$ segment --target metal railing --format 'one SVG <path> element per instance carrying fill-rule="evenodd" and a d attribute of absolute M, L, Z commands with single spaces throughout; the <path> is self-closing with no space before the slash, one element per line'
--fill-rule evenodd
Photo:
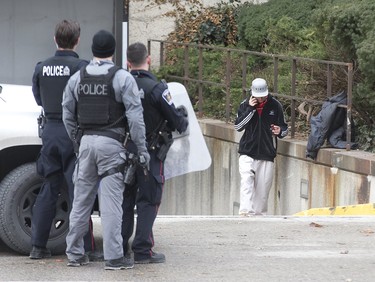
<path fill-rule="evenodd" d="M 347 105 L 340 105 L 340 107 L 346 108 L 347 120 L 347 127 L 346 132 L 347 144 L 346 149 L 350 151 L 351 131 L 352 105 L 353 69 L 353 64 L 344 62 L 322 60 L 299 57 L 291 57 L 245 50 L 189 43 L 185 43 L 148 39 L 148 46 L 149 54 L 159 51 L 159 64 L 161 68 L 164 64 L 168 49 L 177 48 L 183 49 L 183 59 L 180 60 L 180 64 L 183 64 L 183 76 L 169 75 L 167 79 L 178 79 L 182 80 L 184 84 L 192 83 L 196 83 L 198 88 L 198 116 L 203 117 L 203 85 L 214 85 L 225 89 L 225 113 L 226 123 L 230 118 L 231 98 L 232 64 L 233 64 L 232 55 L 235 54 L 242 56 L 241 66 L 242 88 L 243 96 L 246 98 L 249 72 L 247 66 L 249 56 L 265 58 L 272 61 L 273 67 L 273 91 L 269 92 L 276 97 L 281 97 L 290 101 L 290 129 L 291 137 L 294 138 L 296 131 L 296 115 L 297 103 L 307 103 L 315 105 L 322 105 L 326 99 L 332 96 L 333 86 L 333 75 L 337 80 L 338 74 L 334 70 L 335 67 L 343 68 L 343 73 L 339 78 L 346 81 Z M 320 66 L 320 70 L 325 72 L 325 98 L 318 100 L 300 96 L 297 90 L 298 79 L 297 78 L 299 64 L 304 64 L 307 63 L 315 64 Z M 223 76 L 220 82 L 208 80 L 203 77 L 204 64 L 203 61 L 203 52 L 208 52 L 211 50 L 221 51 L 226 56 Z M 289 62 L 290 66 L 290 93 L 279 93 L 280 62 Z M 190 56 L 189 56 L 191 49 L 198 53 L 198 77 L 191 77 L 189 72 Z M 155 46 L 151 43 L 159 43 L 159 46 Z"/>

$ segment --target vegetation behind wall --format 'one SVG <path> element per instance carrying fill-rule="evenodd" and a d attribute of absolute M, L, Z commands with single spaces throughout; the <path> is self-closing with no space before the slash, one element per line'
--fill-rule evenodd
<path fill-rule="evenodd" d="M 307 0 L 303 1 L 285 0 L 271 0 L 266 3 L 257 5 L 234 0 L 220 3 L 213 7 L 203 8 L 199 1 L 191 0 L 191 7 L 181 6 L 175 10 L 176 28 L 169 36 L 168 40 L 179 42 L 191 42 L 238 48 L 267 53 L 349 62 L 353 62 L 355 67 L 353 97 L 353 114 L 357 127 L 357 138 L 361 149 L 375 152 L 374 132 L 375 98 L 375 47 L 373 43 L 375 38 L 375 3 L 371 0 Z M 311 64 L 304 66 L 297 79 L 302 95 L 310 99 L 321 98 L 326 94 L 324 80 L 326 75 L 325 70 Z M 214 86 L 205 88 L 205 115 L 222 119 L 222 113 L 219 109 L 223 104 L 224 95 L 222 89 Z M 175 49 L 167 51 L 166 66 L 160 70 L 159 76 L 171 74 L 181 75 L 183 71 L 181 58 L 182 50 Z M 249 58 L 249 73 L 252 77 L 261 76 L 269 80 L 272 92 L 272 68 L 269 62 L 263 59 Z M 223 70 L 224 55 L 212 51 L 204 59 L 206 75 L 219 78 Z M 280 65 L 281 75 L 278 88 L 280 92 L 290 92 L 290 65 Z M 231 86 L 234 97 L 233 114 L 242 98 L 242 90 L 239 82 L 234 81 Z M 334 93 L 346 88 L 346 82 L 339 70 L 334 70 Z M 189 67 L 189 73 L 198 72 L 197 59 Z M 193 103 L 195 101 L 196 87 L 190 84 Z M 232 72 L 239 71 L 234 64 Z M 189 54 L 197 58 L 198 54 Z M 308 130 L 308 124 L 304 124 Z"/>

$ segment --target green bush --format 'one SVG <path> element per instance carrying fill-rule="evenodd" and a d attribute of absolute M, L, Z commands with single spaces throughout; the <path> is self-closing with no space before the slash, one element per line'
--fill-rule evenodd
<path fill-rule="evenodd" d="M 373 137 L 375 106 L 375 2 L 371 0 L 271 0 L 266 3 L 258 5 L 247 3 L 240 5 L 229 5 L 221 3 L 216 7 L 200 10 L 195 10 L 180 17 L 176 30 L 169 36 L 168 41 L 201 43 L 219 46 L 234 46 L 248 50 L 291 57 L 295 56 L 345 62 L 353 62 L 354 68 L 353 101 L 353 115 L 358 128 L 357 135 L 361 149 L 374 150 Z M 296 92 L 298 96 L 321 101 L 327 96 L 326 85 L 327 77 L 326 66 L 312 62 L 305 62 L 298 65 Z M 203 79 L 219 83 L 224 83 L 227 52 L 203 50 Z M 216 85 L 204 85 L 204 106 L 203 111 L 206 116 L 222 119 L 225 115 L 226 100 L 224 87 Z M 235 115 L 238 107 L 244 96 L 242 86 L 242 57 L 232 52 L 230 71 L 231 76 L 230 85 L 231 92 L 230 103 L 231 120 Z M 249 55 L 246 68 L 247 88 L 254 77 L 264 77 L 269 83 L 270 90 L 275 91 L 273 83 L 273 62 L 271 58 Z M 184 49 L 171 48 L 166 55 L 167 63 L 160 71 L 160 76 L 176 75 L 183 76 Z M 287 60 L 280 60 L 278 68 L 278 93 L 291 95 L 291 63 Z M 346 67 L 332 66 L 332 95 L 347 88 Z M 198 66 L 199 54 L 197 48 L 189 53 L 189 77 L 198 79 L 199 70 Z M 197 107 L 199 84 L 191 80 L 186 84 L 196 111 Z M 293 109 L 289 101 L 281 99 L 285 107 L 288 120 Z M 307 121 L 299 120 L 297 126 L 306 131 L 310 128 Z"/>
<path fill-rule="evenodd" d="M 331 0 L 325 1 L 321 9 L 317 10 L 312 18 L 312 22 L 320 35 L 320 40 L 325 43 L 326 49 L 329 53 L 330 58 L 353 62 L 355 66 L 354 86 L 353 97 L 353 104 L 360 119 L 358 125 L 373 127 L 374 123 L 373 117 L 375 114 L 375 48 L 374 44 L 375 36 L 375 2 L 372 0 L 359 0 L 355 1 L 343 0 Z M 366 133 L 366 130 L 361 131 Z"/>
<path fill-rule="evenodd" d="M 250 4 L 246 4 L 239 9 L 237 22 L 238 24 L 238 34 L 239 40 L 244 47 L 249 50 L 261 51 L 270 43 L 270 39 L 268 36 L 269 28 L 277 24 L 277 23 L 281 18 L 286 17 L 294 20 L 295 27 L 299 29 L 309 26 L 310 22 L 310 18 L 312 11 L 318 7 L 320 2 L 319 0 L 306 0 L 302 1 L 288 0 L 271 0 L 261 5 Z"/>
<path fill-rule="evenodd" d="M 225 76 L 227 72 L 226 66 L 227 58 L 227 53 L 220 50 L 214 50 L 207 48 L 202 48 L 202 70 L 201 77 L 199 77 L 199 48 L 189 48 L 189 64 L 188 69 L 189 77 L 198 80 L 211 81 L 213 84 L 203 86 L 204 99 L 204 103 L 203 111 L 205 115 L 214 118 L 225 119 L 226 109 L 226 105 Z M 233 78 L 230 80 L 231 96 L 231 120 L 235 116 L 239 102 L 243 99 L 242 92 L 242 84 L 241 69 L 242 57 L 235 53 L 231 54 L 231 62 L 229 72 Z M 168 53 L 166 61 L 169 62 L 159 69 L 157 73 L 158 77 L 162 77 L 167 78 L 173 76 L 184 76 L 183 64 L 175 63 L 170 62 L 183 62 L 185 57 L 184 49 L 174 46 Z M 198 110 L 199 90 L 198 92 L 199 83 L 194 80 L 185 82 L 191 100 L 195 110 Z M 250 73 L 255 61 L 253 57 L 248 57 L 247 72 Z M 182 78 L 179 82 L 183 82 Z"/>
<path fill-rule="evenodd" d="M 214 44 L 228 46 L 236 45 L 237 39 L 237 25 L 235 19 L 235 10 L 238 0 L 232 0 L 229 4 L 222 2 L 216 6 L 203 9 L 192 9 L 189 11 L 182 10 L 181 14 L 178 15 L 176 22 L 176 29 L 168 36 L 170 41 L 185 42 L 193 42 L 199 44 Z"/>

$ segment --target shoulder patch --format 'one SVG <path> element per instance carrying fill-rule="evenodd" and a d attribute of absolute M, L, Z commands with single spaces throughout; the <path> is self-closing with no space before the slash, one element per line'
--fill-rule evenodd
<path fill-rule="evenodd" d="M 172 97 L 168 89 L 165 89 L 163 93 L 162 94 L 163 99 L 170 105 L 172 105 L 173 101 L 172 102 Z"/>

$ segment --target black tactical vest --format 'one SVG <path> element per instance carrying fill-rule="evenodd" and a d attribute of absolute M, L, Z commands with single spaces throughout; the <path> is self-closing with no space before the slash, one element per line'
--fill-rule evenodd
<path fill-rule="evenodd" d="M 40 93 L 43 107 L 45 114 L 47 118 L 56 119 L 62 119 L 62 107 L 61 105 L 62 101 L 63 91 L 67 82 L 71 76 L 77 71 L 78 71 L 78 67 L 82 60 L 78 58 L 70 56 L 57 56 L 48 59 L 40 64 L 41 70 L 39 81 L 40 85 Z"/>
<path fill-rule="evenodd" d="M 117 102 L 115 98 L 115 93 L 112 82 L 115 74 L 121 67 L 114 66 L 109 69 L 107 74 L 99 75 L 91 75 L 87 73 L 86 68 L 82 68 L 80 72 L 81 80 L 78 86 L 78 105 L 77 110 L 79 128 L 86 129 L 98 129 L 98 130 L 117 127 L 125 127 L 125 108 L 123 102 Z"/>
<path fill-rule="evenodd" d="M 142 100 L 142 104 L 144 111 L 144 115 L 144 119 L 146 130 L 146 135 L 147 139 L 152 132 L 164 121 L 159 109 L 155 108 L 152 101 L 151 97 L 152 97 L 151 93 L 155 86 L 160 83 L 148 77 L 142 77 L 134 76 L 137 83 L 139 89 L 143 89 L 144 94 L 144 98 Z"/>

